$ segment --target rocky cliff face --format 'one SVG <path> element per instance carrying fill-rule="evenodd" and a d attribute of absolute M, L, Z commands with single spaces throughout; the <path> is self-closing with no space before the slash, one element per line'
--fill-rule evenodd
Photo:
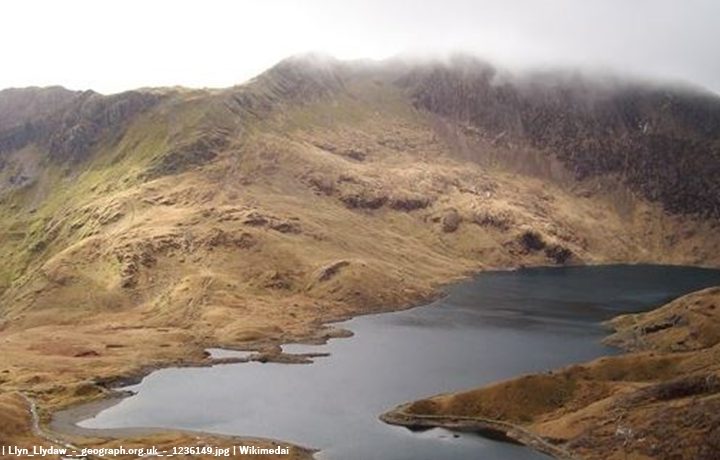
<path fill-rule="evenodd" d="M 473 134 L 499 144 L 527 145 L 560 159 L 578 180 L 599 176 L 615 176 L 647 199 L 661 202 L 669 212 L 696 214 L 706 217 L 720 218 L 720 184 L 717 179 L 720 169 L 720 97 L 694 89 L 666 88 L 619 81 L 610 82 L 568 75 L 539 75 L 520 78 L 505 76 L 486 64 L 470 59 L 459 59 L 450 64 L 426 66 L 414 69 L 400 79 L 399 83 L 409 91 L 415 106 L 474 128 Z"/>
<path fill-rule="evenodd" d="M 92 91 L 80 92 L 73 92 L 58 88 L 31 88 L 19 90 L 6 90 L 0 93 L 0 156 L 4 153 L 21 149 L 30 144 L 37 144 L 46 150 L 48 158 L 58 163 L 83 161 L 95 146 L 101 142 L 112 142 L 122 135 L 122 131 L 133 116 L 145 110 L 158 102 L 159 97 L 153 94 L 133 91 L 111 96 L 103 96 Z"/>
<path fill-rule="evenodd" d="M 82 94 L 79 92 L 71 91 L 61 87 L 49 87 L 45 88 L 31 87 L 29 88 L 13 88 L 0 90 L 0 125 L 4 129 L 50 115 L 66 106 Z"/>
<path fill-rule="evenodd" d="M 559 159 L 578 181 L 596 177 L 613 177 L 647 199 L 662 203 L 668 212 L 712 218 L 720 216 L 720 157 L 720 97 L 699 90 L 680 88 L 665 88 L 630 82 L 602 80 L 567 74 L 541 74 L 518 77 L 509 76 L 481 61 L 467 57 L 457 58 L 448 63 L 351 65 L 319 56 L 305 56 L 284 60 L 248 85 L 230 89 L 221 97 L 234 116 L 266 117 L 275 110 L 347 93 L 346 83 L 359 78 L 380 83 L 389 80 L 408 94 L 414 106 L 462 127 L 466 135 L 494 146 L 512 149 L 533 149 L 548 157 Z M 99 142 L 113 143 L 122 137 L 124 128 L 134 116 L 156 105 L 163 97 L 160 93 L 133 91 L 111 96 L 102 96 L 91 91 L 75 92 L 55 87 L 4 90 L 0 92 L 0 166 L 4 154 L 21 149 L 30 144 L 40 145 L 52 160 L 60 163 L 82 161 Z M 188 149 L 193 150 L 189 164 L 199 164 L 215 158 L 209 151 L 226 144 L 227 123 L 219 132 L 213 125 L 205 127 L 213 133 L 191 146 L 180 146 L 147 176 L 180 171 Z"/>

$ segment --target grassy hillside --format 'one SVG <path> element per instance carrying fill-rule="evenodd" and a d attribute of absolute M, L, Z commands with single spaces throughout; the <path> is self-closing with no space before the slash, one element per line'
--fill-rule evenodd
<path fill-rule="evenodd" d="M 410 305 L 436 294 L 438 286 L 477 270 L 525 265 L 649 262 L 720 265 L 720 235 L 712 198 L 703 209 L 678 207 L 638 186 L 641 173 L 614 167 L 580 174 L 567 152 L 589 155 L 595 151 L 541 143 L 528 129 L 541 121 L 518 111 L 519 129 L 506 136 L 493 124 L 527 105 L 519 93 L 491 92 L 492 104 L 473 88 L 446 94 L 444 85 L 427 84 L 428 67 L 396 63 L 374 64 L 343 63 L 314 57 L 289 59 L 244 85 L 222 90 L 154 89 L 108 96 L 38 88 L 0 92 L 0 258 L 0 335 L 3 341 L 1 391 L 31 391 L 50 408 L 102 394 L 101 381 L 180 361 L 203 362 L 202 348 L 217 345 L 262 349 L 271 356 L 279 342 L 322 337 L 338 333 L 320 324 L 352 315 Z M 661 113 L 663 133 L 682 147 L 667 168 L 695 167 L 701 154 L 712 172 L 717 166 L 716 131 L 688 131 L 687 116 L 670 111 Z M 446 67 L 442 81 L 463 86 L 469 69 Z M 607 120 L 585 111 L 581 122 L 599 136 Z M 574 102 L 569 98 L 562 106 L 549 105 L 555 117 Z M 692 106 L 694 100 L 680 92 L 673 96 Z M 639 96 L 639 105 L 663 103 Z M 719 105 L 718 99 L 703 100 L 702 107 Z M 456 108 L 441 111 L 438 100 Z M 474 115 L 485 106 L 497 109 Z M 684 200 L 698 190 L 688 188 Z"/>

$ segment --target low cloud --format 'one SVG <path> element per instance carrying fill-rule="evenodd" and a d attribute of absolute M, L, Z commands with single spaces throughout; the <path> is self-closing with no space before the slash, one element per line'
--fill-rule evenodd
<path fill-rule="evenodd" d="M 579 67 L 587 71 L 599 71 L 674 81 L 684 81 L 720 92 L 720 27 L 720 2 L 709 0 L 633 0 L 542 0 L 428 0 L 423 2 L 367 0 L 336 1 L 324 0 L 176 1 L 149 2 L 136 0 L 99 2 L 91 1 L 11 0 L 0 4 L 3 71 L 0 75 L 0 87 L 60 84 L 76 89 L 93 88 L 107 93 L 143 86 L 226 86 L 242 82 L 288 55 L 309 51 L 322 51 L 344 59 L 388 57 L 400 53 L 417 55 L 462 51 L 475 53 L 509 68 Z"/>

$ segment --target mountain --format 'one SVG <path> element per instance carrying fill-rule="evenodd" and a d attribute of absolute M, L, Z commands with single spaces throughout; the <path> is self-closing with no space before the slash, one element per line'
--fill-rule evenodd
<path fill-rule="evenodd" d="M 694 213 L 705 217 L 720 218 L 720 186 L 714 178 L 720 173 L 720 106 L 715 95 L 697 90 L 650 87 L 635 83 L 586 81 L 578 75 L 561 78 L 540 75 L 520 82 L 506 81 L 493 68 L 471 61 L 448 67 L 422 69 L 403 79 L 403 84 L 409 88 L 415 106 L 474 128 L 471 132 L 482 141 L 490 139 L 507 145 L 512 142 L 530 147 L 543 155 L 556 157 L 577 180 L 614 175 L 625 185 L 648 200 L 659 202 L 671 213 Z M 473 153 L 482 156 L 480 148 Z"/>
<path fill-rule="evenodd" d="M 245 84 L 220 90 L 172 88 L 143 89 L 107 96 L 90 91 L 76 92 L 57 87 L 0 90 L 0 291 L 0 332 L 5 340 L 0 389 L 31 388 L 49 409 L 101 393 L 103 387 L 87 383 L 141 373 L 151 367 L 178 361 L 202 362 L 204 346 L 221 345 L 261 349 L 272 356 L 279 342 L 336 334 L 325 322 L 357 314 L 410 305 L 435 295 L 440 285 L 478 270 L 529 265 L 640 262 L 720 266 L 720 188 L 720 97 L 698 90 L 556 73 L 511 75 L 467 55 L 440 61 L 345 62 L 313 55 L 289 58 Z"/>

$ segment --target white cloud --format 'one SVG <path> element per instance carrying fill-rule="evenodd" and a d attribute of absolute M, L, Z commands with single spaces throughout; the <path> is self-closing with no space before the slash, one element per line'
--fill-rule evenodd
<path fill-rule="evenodd" d="M 246 80 L 288 55 L 309 51 L 323 51 L 341 58 L 383 58 L 402 52 L 472 51 L 511 66 L 563 65 L 593 67 L 660 78 L 685 80 L 720 91 L 720 30 L 715 26 L 720 13 L 720 2 L 709 1 L 634 0 L 544 0 L 486 0 L 365 1 L 295 0 L 206 0 L 202 1 L 160 0 L 64 0 L 6 0 L 0 3 L 0 87 L 61 84 L 74 89 L 92 88 L 107 93 L 143 86 L 228 86 Z"/>

